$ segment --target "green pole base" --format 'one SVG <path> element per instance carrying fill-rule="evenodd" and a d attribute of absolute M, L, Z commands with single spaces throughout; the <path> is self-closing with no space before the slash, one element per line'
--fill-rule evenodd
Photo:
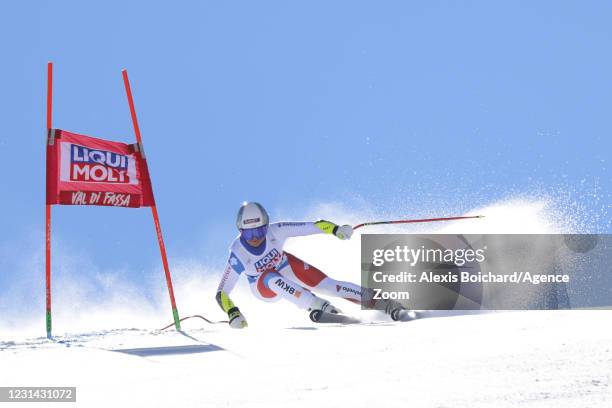
<path fill-rule="evenodd" d="M 46 324 L 47 338 L 52 338 L 52 333 L 51 335 L 52 329 L 52 322 L 51 313 L 52 312 L 48 311 L 46 313 Z"/>
<path fill-rule="evenodd" d="M 172 310 L 175 326 L 176 330 L 180 331 L 181 329 L 180 320 L 178 312 L 179 311 L 175 308 L 172 309 Z"/>

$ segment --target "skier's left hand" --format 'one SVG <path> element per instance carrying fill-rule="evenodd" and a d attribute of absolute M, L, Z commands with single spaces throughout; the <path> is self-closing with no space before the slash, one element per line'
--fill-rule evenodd
<path fill-rule="evenodd" d="M 350 239 L 353 233 L 353 227 L 349 225 L 343 225 L 338 227 L 336 231 L 334 233 L 335 236 L 342 240 L 346 240 Z"/>
<path fill-rule="evenodd" d="M 234 307 L 228 311 L 229 323 L 230 327 L 236 329 L 240 329 L 245 328 L 249 325 L 248 324 L 246 320 L 237 307 Z"/>

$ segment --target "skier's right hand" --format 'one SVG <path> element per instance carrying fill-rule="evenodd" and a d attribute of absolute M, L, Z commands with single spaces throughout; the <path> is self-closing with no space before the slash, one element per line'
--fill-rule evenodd
<path fill-rule="evenodd" d="M 236 329 L 240 329 L 244 328 L 248 326 L 248 324 L 246 320 L 238 308 L 239 307 L 233 307 L 228 311 L 229 323 L 230 327 Z"/>

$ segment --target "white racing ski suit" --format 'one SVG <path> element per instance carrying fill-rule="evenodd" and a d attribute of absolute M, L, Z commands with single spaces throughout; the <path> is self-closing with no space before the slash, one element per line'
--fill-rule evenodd
<path fill-rule="evenodd" d="M 241 274 L 246 275 L 252 291 L 257 298 L 264 301 L 277 301 L 284 298 L 302 309 L 310 309 L 321 301 L 312 291 L 329 296 L 344 298 L 355 303 L 361 303 L 362 289 L 359 285 L 348 282 L 334 280 L 316 268 L 282 249 L 287 238 L 322 233 L 333 234 L 339 226 L 327 221 L 315 222 L 283 222 L 270 224 L 264 241 L 259 247 L 252 247 L 240 236 L 235 239 L 231 246 L 228 263 L 217 290 L 216 299 L 222 309 L 231 316 L 234 309 L 239 313 L 229 296 Z"/>

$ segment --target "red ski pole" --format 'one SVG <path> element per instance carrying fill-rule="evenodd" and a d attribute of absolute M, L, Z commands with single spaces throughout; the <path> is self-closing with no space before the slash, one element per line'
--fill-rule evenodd
<path fill-rule="evenodd" d="M 419 219 L 397 220 L 383 221 L 367 222 L 359 224 L 353 227 L 353 230 L 366 226 L 377 225 L 396 224 L 419 223 L 431 222 L 446 221 L 469 219 L 483 218 L 483 215 L 478 215 L 474 216 L 467 216 L 447 217 L 439 218 Z"/>

